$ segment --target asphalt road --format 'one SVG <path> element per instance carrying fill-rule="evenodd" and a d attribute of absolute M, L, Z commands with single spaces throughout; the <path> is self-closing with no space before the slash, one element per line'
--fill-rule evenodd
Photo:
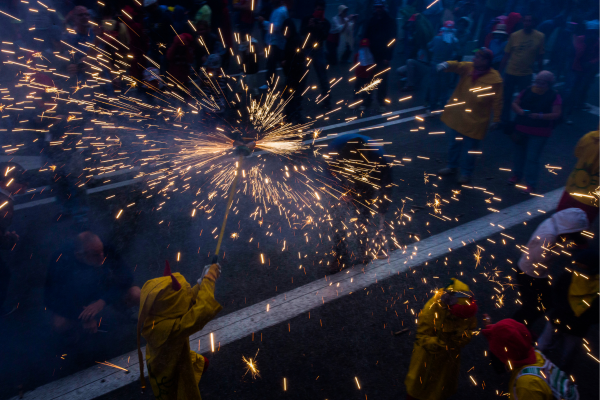
<path fill-rule="evenodd" d="M 414 323 L 409 310 L 418 311 L 436 285 L 435 277 L 463 276 L 481 300 L 480 310 L 489 312 L 497 320 L 513 314 L 516 293 L 507 292 L 503 308 L 496 308 L 491 285 L 481 278 L 481 273 L 496 268 L 510 275 L 510 265 L 485 255 L 481 267 L 474 269 L 473 243 L 443 259 L 433 260 L 403 276 L 397 276 L 315 309 L 290 320 L 223 347 L 210 356 L 211 366 L 201 383 L 203 398 L 261 398 L 386 399 L 404 396 L 403 380 L 408 366 L 414 335 Z M 45 272 L 52 253 L 81 228 L 71 220 L 55 222 L 60 210 L 55 203 L 19 210 L 12 224 L 23 240 L 6 256 L 13 270 L 8 303 L 20 305 L 17 311 L 0 322 L 0 336 L 8 346 L 3 347 L 0 366 L 0 399 L 16 395 L 20 388 L 28 390 L 135 349 L 135 324 L 109 309 L 102 315 L 104 331 L 69 348 L 57 344 L 47 328 L 47 316 L 42 301 Z M 369 136 L 389 142 L 385 153 L 411 160 L 394 169 L 393 215 L 405 200 L 405 210 L 412 218 L 394 230 L 401 245 L 416 245 L 415 236 L 423 239 L 489 214 L 489 208 L 502 209 L 532 198 L 506 183 L 511 174 L 498 168 L 511 168 L 513 151 L 510 139 L 500 132 L 490 132 L 484 142 L 472 185 L 490 191 L 499 201 L 481 190 L 462 188 L 451 178 L 439 179 L 432 175 L 446 163 L 447 141 L 444 135 L 427 135 L 445 128 L 438 120 L 428 120 L 423 124 L 413 120 L 366 131 Z M 313 225 L 300 229 L 291 229 L 275 210 L 256 219 L 248 217 L 257 207 L 248 196 L 238 198 L 239 213 L 229 216 L 228 232 L 239 232 L 239 239 L 225 238 L 222 276 L 215 295 L 224 308 L 220 317 L 331 274 L 325 263 L 333 258 L 323 255 L 332 245 L 318 236 L 322 229 Z M 121 261 L 134 271 L 135 283 L 141 286 L 146 280 L 160 275 L 165 258 L 190 281 L 195 280 L 215 249 L 215 234 L 209 234 L 222 220 L 222 210 L 218 206 L 210 220 L 206 215 L 190 216 L 192 195 L 173 195 L 162 211 L 150 211 L 152 207 L 139 208 L 139 214 L 115 220 L 116 213 L 142 190 L 134 185 L 92 195 L 90 228 L 105 240 L 121 249 Z M 598 126 L 598 116 L 582 111 L 576 114 L 574 126 L 559 125 L 545 147 L 541 163 L 563 168 L 541 171 L 537 192 L 542 194 L 563 186 L 575 160 L 572 150 L 579 137 Z M 486 342 L 479 336 L 464 350 L 459 399 L 489 397 L 506 388 L 506 377 L 495 376 L 483 354 Z M 597 397 L 598 364 L 582 352 L 574 374 L 585 399 Z M 414 93 L 411 100 L 398 103 L 397 78 L 393 76 L 390 86 L 391 111 L 422 105 L 424 92 Z M 241 356 L 253 356 L 257 350 L 261 377 L 253 380 L 245 371 Z M 542 216 L 510 232 L 516 243 L 524 244 Z M 113 399 L 140 398 L 139 390 L 134 383 L 102 397 Z M 485 240 L 480 245 L 509 259 L 518 259 L 518 249 L 509 246 L 500 248 Z M 353 129 L 378 126 L 387 119 L 382 118 L 340 127 L 323 133 L 340 133 Z M 441 208 L 450 221 L 433 217 L 429 205 L 437 194 L 446 200 Z M 351 100 L 351 86 L 341 84 L 334 89 L 332 103 Z M 347 109 L 314 126 L 340 123 L 355 113 Z M 275 168 L 302 162 L 306 159 L 290 161 L 270 156 L 269 161 Z M 596 329 L 589 335 L 593 354 L 598 354 L 598 333 Z M 331 68 L 331 76 L 351 76 L 344 66 Z M 313 117 L 323 112 L 309 102 L 304 110 Z M 593 92 L 587 102 L 598 106 L 598 92 Z M 392 335 L 405 326 L 412 330 L 405 335 Z M 452 190 L 460 190 L 459 201 L 451 200 Z M 381 115 L 374 110 L 368 110 L 362 117 Z M 475 388 L 468 376 L 473 376 L 479 384 Z M 284 237 L 288 244 L 286 251 L 281 250 Z M 261 263 L 260 254 L 267 255 L 267 262 Z M 283 377 L 287 383 L 287 391 L 283 392 Z M 148 392 L 140 397 L 153 398 Z M 426 128 L 413 133 L 420 125 Z"/>

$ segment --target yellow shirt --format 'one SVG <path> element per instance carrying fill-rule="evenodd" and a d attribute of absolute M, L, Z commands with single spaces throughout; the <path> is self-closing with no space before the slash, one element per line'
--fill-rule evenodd
<path fill-rule="evenodd" d="M 597 130 L 588 133 L 580 139 L 575 149 L 575 155 L 578 159 L 576 164 L 567 181 L 566 187 L 566 191 L 573 196 L 576 200 L 587 205 L 599 207 L 597 199 L 592 193 L 599 189 L 599 154 L 598 150 L 599 144 L 599 131 Z"/>
<path fill-rule="evenodd" d="M 551 400 L 554 398 L 551 390 L 547 383 L 540 377 L 532 375 L 525 375 L 520 377 L 515 384 L 515 379 L 524 367 L 529 366 L 536 366 L 541 367 L 546 363 L 543 355 L 536 350 L 536 362 L 533 364 L 514 369 L 509 382 L 510 400 Z"/>
<path fill-rule="evenodd" d="M 511 34 L 508 42 L 505 48 L 505 53 L 510 53 L 510 57 L 506 69 L 506 73 L 515 76 L 524 76 L 531 75 L 533 71 L 532 67 L 538 56 L 543 55 L 545 50 L 544 49 L 545 35 L 537 30 L 532 30 L 531 34 L 526 34 L 524 30 L 520 30 Z"/>

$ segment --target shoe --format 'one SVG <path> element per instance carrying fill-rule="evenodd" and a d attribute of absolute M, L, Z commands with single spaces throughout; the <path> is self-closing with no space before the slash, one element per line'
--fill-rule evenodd
<path fill-rule="evenodd" d="M 508 184 L 511 185 L 513 185 L 519 182 L 519 178 L 517 176 L 513 176 L 508 180 Z"/>
<path fill-rule="evenodd" d="M 460 184 L 466 184 L 470 182 L 470 178 L 469 176 L 461 175 L 457 181 Z"/>
<path fill-rule="evenodd" d="M 358 110 L 362 112 L 366 110 L 366 106 L 362 105 L 358 107 Z"/>
<path fill-rule="evenodd" d="M 380 113 L 384 113 L 386 112 L 386 108 L 383 106 L 379 106 L 378 108 L 378 112 Z"/>
<path fill-rule="evenodd" d="M 534 188 L 532 186 L 528 185 L 527 185 L 525 189 L 522 191 L 526 194 L 530 194 L 534 192 Z"/>
<path fill-rule="evenodd" d="M 447 167 L 439 170 L 437 174 L 441 176 L 447 176 L 456 174 L 457 170 L 457 168 L 453 168 Z"/>
<path fill-rule="evenodd" d="M 261 91 L 267 91 L 268 89 L 268 85 L 264 84 L 266 85 L 263 85 L 258 88 L 260 92 Z"/>

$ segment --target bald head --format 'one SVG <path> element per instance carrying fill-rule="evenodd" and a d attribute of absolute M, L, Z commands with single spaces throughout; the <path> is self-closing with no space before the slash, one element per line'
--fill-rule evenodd
<path fill-rule="evenodd" d="M 75 253 L 76 257 L 79 261 L 91 266 L 101 266 L 104 260 L 103 243 L 97 235 L 88 231 L 78 234 L 76 241 L 76 251 Z"/>

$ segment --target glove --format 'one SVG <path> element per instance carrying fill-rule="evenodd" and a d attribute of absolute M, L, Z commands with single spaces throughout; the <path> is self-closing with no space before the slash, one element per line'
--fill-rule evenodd
<path fill-rule="evenodd" d="M 198 284 L 201 284 L 202 280 L 206 278 L 214 282 L 218 279 L 221 273 L 221 268 L 219 264 L 218 263 L 214 263 L 210 265 L 206 265 L 204 268 L 201 276 L 197 281 Z"/>
<path fill-rule="evenodd" d="M 447 62 L 444 62 L 437 64 L 436 68 L 438 72 L 442 71 L 448 68 L 448 64 Z"/>

